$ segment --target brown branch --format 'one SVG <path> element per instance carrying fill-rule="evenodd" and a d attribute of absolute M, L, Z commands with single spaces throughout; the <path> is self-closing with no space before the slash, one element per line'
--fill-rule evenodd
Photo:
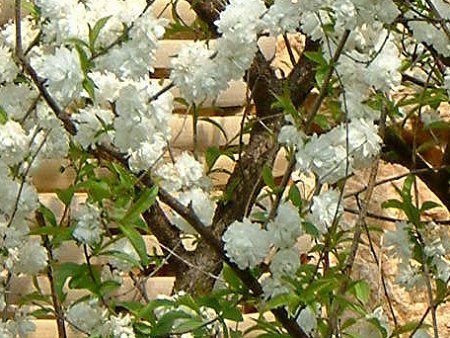
<path fill-rule="evenodd" d="M 438 172 L 434 172 L 433 168 L 428 165 L 418 154 L 415 154 L 415 167 L 412 162 L 413 155 L 410 147 L 399 135 L 394 126 L 387 128 L 384 140 L 384 154 L 383 156 L 386 161 L 400 164 L 411 170 L 419 170 L 417 175 L 440 200 L 449 211 L 450 209 L 450 194 L 448 182 L 442 182 L 442 175 L 448 175 L 448 169 L 442 169 Z M 395 156 L 388 156 L 390 152 L 394 152 Z"/>
<path fill-rule="evenodd" d="M 64 313 L 60 302 L 57 293 L 53 276 L 54 274 L 52 263 L 54 260 L 52 249 L 49 239 L 47 235 L 43 235 L 43 243 L 46 250 L 48 259 L 47 276 L 50 285 L 51 295 L 53 305 L 56 316 L 57 329 L 59 338 L 66 338 L 67 334 L 65 326 Z M 46 223 L 43 214 L 39 211 L 35 211 L 35 217 L 38 225 L 42 228 L 46 226 Z"/>

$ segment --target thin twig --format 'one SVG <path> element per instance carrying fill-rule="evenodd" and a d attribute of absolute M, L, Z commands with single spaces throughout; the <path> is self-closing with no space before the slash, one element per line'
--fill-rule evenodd
<path fill-rule="evenodd" d="M 326 96 L 328 91 L 328 85 L 330 84 L 335 67 L 338 60 L 343 51 L 344 48 L 350 34 L 350 30 L 346 30 L 343 35 L 331 60 L 330 61 L 329 68 L 326 74 L 318 96 L 310 112 L 307 117 L 305 125 L 310 126 L 314 120 L 314 119 L 320 108 L 322 103 Z"/>

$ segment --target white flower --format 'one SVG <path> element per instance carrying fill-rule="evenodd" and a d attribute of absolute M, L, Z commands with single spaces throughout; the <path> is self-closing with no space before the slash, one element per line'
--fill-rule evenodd
<path fill-rule="evenodd" d="M 219 32 L 224 33 L 236 33 L 236 31 L 249 32 L 256 34 L 262 25 L 260 18 L 266 10 L 266 8 L 263 1 L 259 0 L 231 0 L 224 10 L 220 14 L 220 19 L 215 22 Z"/>
<path fill-rule="evenodd" d="M 102 337 L 121 338 L 135 338 L 135 334 L 131 325 L 131 319 L 130 314 L 123 315 L 122 313 L 117 316 L 111 316 L 108 321 L 104 323 L 101 330 L 102 332 Z"/>
<path fill-rule="evenodd" d="M 12 216 L 17 199 L 19 195 L 20 187 L 20 183 L 4 175 L 0 175 L 0 221 L 3 220 L 9 222 Z M 27 182 L 25 182 L 22 187 L 19 200 L 15 214 L 13 225 L 23 222 L 28 215 L 39 207 L 38 199 L 38 195 L 35 188 Z"/>
<path fill-rule="evenodd" d="M 130 39 L 126 41 L 119 46 L 112 48 L 109 53 L 97 59 L 97 68 L 100 70 L 106 70 L 115 74 L 120 78 L 131 78 L 136 80 L 147 75 L 148 73 L 153 71 L 152 65 L 155 59 L 155 55 L 158 44 L 158 40 L 163 36 L 165 31 L 164 26 L 168 23 L 163 19 L 155 19 L 151 11 L 147 11 L 144 15 L 140 16 L 135 22 L 129 33 Z"/>
<path fill-rule="evenodd" d="M 59 47 L 53 54 L 31 59 L 32 65 L 36 70 L 39 76 L 45 79 L 50 93 L 63 105 L 67 105 L 69 103 L 80 94 L 82 86 L 83 74 L 82 72 L 78 54 L 75 50 L 70 50 L 64 47 Z"/>
<path fill-rule="evenodd" d="M 119 95 L 119 90 L 126 84 L 119 80 L 115 74 L 107 71 L 102 72 L 95 71 L 88 74 L 88 77 L 94 82 L 95 86 L 95 101 L 100 104 L 107 104 L 113 102 L 117 99 Z"/>
<path fill-rule="evenodd" d="M 206 188 L 208 187 L 208 179 L 204 174 L 203 165 L 199 162 L 187 152 L 184 152 L 176 159 L 175 164 L 171 163 L 167 163 L 160 166 L 157 171 L 157 174 L 163 178 L 162 185 L 164 188 L 170 191 L 178 191 L 184 187 L 189 188 L 199 187 Z"/>
<path fill-rule="evenodd" d="M 224 248 L 228 257 L 237 264 L 240 269 L 252 268 L 261 263 L 268 253 L 270 245 L 268 232 L 260 228 L 259 224 L 251 223 L 249 219 L 244 219 L 242 222 L 236 221 L 229 226 L 222 238 L 225 244 Z"/>
<path fill-rule="evenodd" d="M 39 8 L 42 15 L 47 18 L 51 19 L 54 18 L 58 18 L 65 15 L 69 14 L 71 10 L 77 6 L 78 0 L 36 0 L 36 4 Z"/>
<path fill-rule="evenodd" d="M 413 338 L 431 338 L 430 334 L 424 329 L 418 329 L 414 334 L 412 337 Z"/>
<path fill-rule="evenodd" d="M 387 91 L 391 90 L 396 86 L 400 85 L 401 81 L 401 75 L 399 71 L 401 64 L 400 53 L 397 47 L 390 38 L 386 43 L 385 38 L 375 45 L 375 50 L 380 50 L 379 54 L 375 58 L 366 69 L 364 73 L 367 84 L 372 86 L 378 90 Z"/>
<path fill-rule="evenodd" d="M 14 121 L 9 120 L 4 124 L 0 124 L 0 157 L 3 162 L 7 165 L 13 165 L 17 164 L 22 161 L 27 154 L 29 143 L 28 137 L 20 124 Z"/>
<path fill-rule="evenodd" d="M 274 245 L 279 248 L 288 248 L 295 244 L 298 237 L 302 234 L 302 230 L 301 225 L 302 221 L 299 215 L 298 209 L 290 203 L 282 203 L 278 209 L 277 215 L 274 220 L 269 223 L 267 227 L 271 240 Z"/>
<path fill-rule="evenodd" d="M 267 299 L 273 298 L 279 295 L 289 293 L 292 289 L 288 283 L 278 278 L 274 278 L 268 274 L 264 274 L 260 282 L 263 289 L 264 294 L 264 298 Z"/>
<path fill-rule="evenodd" d="M 448 42 L 448 38 L 444 31 L 435 27 L 434 25 L 422 20 L 417 20 L 416 15 L 411 12 L 405 13 L 405 17 L 410 18 L 416 18 L 416 20 L 412 20 L 408 22 L 408 26 L 413 32 L 414 37 L 420 42 L 427 44 L 431 44 L 437 51 L 446 57 L 450 57 L 450 45 Z"/>
<path fill-rule="evenodd" d="M 22 84 L 17 84 L 9 83 L 4 86 L 0 87 L 0 105 L 7 114 L 9 118 L 20 120 L 24 117 L 30 107 L 38 95 L 33 89 L 26 85 Z"/>
<path fill-rule="evenodd" d="M 450 95 L 450 70 L 447 70 L 445 74 L 444 83 L 445 89 L 446 87 L 449 97 Z"/>
<path fill-rule="evenodd" d="M 76 303 L 69 307 L 66 314 L 67 319 L 69 324 L 73 325 L 76 330 L 77 328 L 89 333 L 93 332 L 98 329 L 101 324 L 103 320 L 103 312 L 102 308 L 98 305 L 97 301 L 91 300 Z"/>
<path fill-rule="evenodd" d="M 268 12 L 264 15 L 263 19 L 264 23 L 269 30 L 273 35 L 278 35 L 286 32 L 290 32 L 294 31 L 298 28 L 300 24 L 301 8 L 301 1 L 283 0 L 276 0 L 273 5 L 269 8 Z"/>
<path fill-rule="evenodd" d="M 189 187 L 200 180 L 203 176 L 203 165 L 199 162 L 187 152 L 183 152 L 180 157 L 176 160 L 175 167 L 179 175 L 183 185 Z"/>
<path fill-rule="evenodd" d="M 378 133 L 378 128 L 373 122 L 361 119 L 354 119 L 349 125 L 348 135 L 350 152 L 353 159 L 353 166 L 356 168 L 363 168 L 369 166 L 372 162 L 373 158 L 378 154 L 381 149 L 382 140 Z"/>
<path fill-rule="evenodd" d="M 106 131 L 105 129 L 112 125 L 114 116 L 112 112 L 108 110 L 93 107 L 89 107 L 86 109 L 80 109 L 76 115 L 73 115 L 77 130 L 77 134 L 75 135 L 75 139 L 83 148 L 87 149 L 88 147 L 97 143 L 110 142 L 113 136 L 111 130 Z"/>
<path fill-rule="evenodd" d="M 138 254 L 130 242 L 127 238 L 122 238 L 112 243 L 108 250 L 113 251 L 117 251 L 130 257 L 132 260 L 139 261 L 140 259 Z M 134 267 L 129 261 L 117 258 L 115 258 L 110 261 L 111 265 L 124 272 L 130 271 Z"/>
<path fill-rule="evenodd" d="M 426 126 L 428 126 L 433 123 L 441 121 L 441 118 L 439 112 L 434 110 L 429 110 L 422 112 L 420 116 L 421 120 L 424 124 Z"/>
<path fill-rule="evenodd" d="M 208 98 L 215 99 L 219 93 L 227 88 L 227 79 L 220 76 L 221 74 L 219 70 L 220 66 L 216 64 L 212 58 L 214 51 L 209 49 L 204 42 L 194 42 L 180 50 L 176 58 L 172 59 L 172 69 L 170 77 L 174 84 L 179 88 L 181 96 L 189 103 L 194 103 L 199 104 Z"/>
<path fill-rule="evenodd" d="M 193 210 L 202 223 L 206 226 L 210 226 L 212 222 L 214 214 L 215 209 L 215 205 L 208 195 L 202 189 L 198 188 L 194 188 L 190 190 L 181 194 L 178 199 L 180 203 L 187 207 L 190 205 L 192 206 Z M 194 234 L 198 233 L 189 225 L 186 220 L 177 214 L 173 220 L 174 224 L 181 230 L 189 234 Z"/>
<path fill-rule="evenodd" d="M 277 252 L 273 257 L 271 261 L 270 269 L 274 277 L 281 277 L 285 275 L 288 276 L 294 276 L 296 272 L 300 266 L 300 260 L 299 253 L 294 249 L 284 249 Z"/>
<path fill-rule="evenodd" d="M 389 231 L 385 233 L 384 240 L 384 246 L 389 249 L 389 253 L 393 256 L 398 257 L 406 262 L 411 256 L 412 243 L 411 242 L 409 233 L 410 229 L 410 225 L 405 222 L 395 222 L 396 230 L 394 231 Z"/>
<path fill-rule="evenodd" d="M 296 154 L 298 168 L 303 171 L 312 171 L 317 175 L 322 183 L 328 183 L 332 184 L 343 178 L 352 172 L 352 160 L 347 154 L 345 137 L 346 135 L 345 130 L 339 126 L 326 133 L 318 137 L 315 133 L 307 144 L 306 143 L 303 149 L 299 149 Z M 347 167 L 348 160 L 348 169 Z"/>
<path fill-rule="evenodd" d="M 17 261 L 15 265 L 15 271 L 18 273 L 23 273 L 33 275 L 35 275 L 42 271 L 47 265 L 48 258 L 46 249 L 36 240 L 30 240 L 20 247 L 18 252 Z"/>
<path fill-rule="evenodd" d="M 39 125 L 43 130 L 34 140 L 33 147 L 33 153 L 36 153 L 43 142 L 43 146 L 38 154 L 38 159 L 46 158 L 47 159 L 59 159 L 65 157 L 69 150 L 69 136 L 62 123 L 50 109 L 48 106 L 42 103 L 43 104 L 38 104 L 36 109 L 37 121 Z"/>
<path fill-rule="evenodd" d="M 303 147 L 304 142 L 303 141 L 304 137 L 305 137 L 303 133 L 296 128 L 295 126 L 291 125 L 286 125 L 282 127 L 278 136 L 278 140 L 281 144 L 285 144 L 289 146 L 295 146 L 297 149 Z"/>
<path fill-rule="evenodd" d="M 29 16 L 22 18 L 21 25 L 21 30 L 22 46 L 25 51 L 34 40 L 39 33 L 39 28 L 35 26 L 35 21 Z M 16 41 L 16 26 L 14 22 L 10 21 L 1 28 L 0 35 L 3 39 L 0 39 L 0 44 L 4 43 L 8 47 L 12 50 L 14 50 Z"/>
<path fill-rule="evenodd" d="M 2 60 L 0 63 L 0 83 L 5 82 L 12 82 L 16 76 L 18 72 L 17 66 L 16 65 L 13 60 L 11 51 L 6 47 L 0 45 L 0 60 Z"/>
<path fill-rule="evenodd" d="M 138 149 L 132 152 L 129 161 L 130 168 L 135 172 L 138 172 L 142 170 L 146 170 L 154 166 L 158 161 L 162 160 L 164 152 L 167 146 L 168 142 L 161 133 L 157 132 L 152 135 L 151 141 L 150 139 L 149 142 L 143 142 Z"/>
<path fill-rule="evenodd" d="M 317 328 L 317 319 L 316 315 L 312 309 L 309 306 L 303 309 L 302 309 L 300 313 L 297 318 L 297 322 L 298 324 L 305 332 L 306 333 L 311 335 Z"/>
<path fill-rule="evenodd" d="M 313 223 L 320 233 L 325 234 L 331 226 L 333 221 L 335 217 L 339 218 L 343 211 L 343 207 L 342 203 L 339 203 L 340 193 L 337 191 L 332 189 L 313 197 L 313 203 L 311 207 L 310 221 Z"/>
<path fill-rule="evenodd" d="M 91 204 L 87 203 L 79 206 L 73 213 L 73 217 L 76 223 L 75 228 L 73 232 L 73 236 L 80 242 L 84 244 L 91 245 L 98 243 L 102 232 L 101 227 L 100 210 L 95 206 Z"/>

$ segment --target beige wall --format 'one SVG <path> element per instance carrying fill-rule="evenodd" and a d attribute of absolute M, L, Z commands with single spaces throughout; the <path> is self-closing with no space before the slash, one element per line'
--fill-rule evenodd
<path fill-rule="evenodd" d="M 13 17 L 13 14 L 14 0 L 0 0 L 0 25 L 5 23 L 9 19 Z"/>

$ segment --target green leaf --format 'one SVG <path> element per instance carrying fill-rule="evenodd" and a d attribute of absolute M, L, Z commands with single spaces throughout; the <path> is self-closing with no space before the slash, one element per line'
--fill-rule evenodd
<path fill-rule="evenodd" d="M 207 165 L 208 171 L 210 171 L 218 159 L 222 154 L 219 148 L 215 147 L 209 147 L 206 152 L 205 157 Z"/>
<path fill-rule="evenodd" d="M 222 306 L 222 316 L 224 319 L 228 319 L 233 321 L 236 322 L 242 322 L 243 320 L 243 316 L 240 310 L 233 304 L 232 304 L 226 300 Z"/>
<path fill-rule="evenodd" d="M 44 218 L 48 224 L 49 223 L 51 226 L 56 227 L 58 226 L 55 215 L 54 214 L 51 210 L 44 205 L 42 204 L 40 204 L 39 211 L 44 217 Z"/>
<path fill-rule="evenodd" d="M 314 121 L 321 129 L 325 130 L 329 128 L 330 127 L 329 124 L 328 120 L 326 116 L 321 114 L 316 114 L 315 118 L 314 116 Z"/>
<path fill-rule="evenodd" d="M 112 250 L 108 250 L 110 251 L 103 251 L 98 254 L 100 256 L 108 256 L 113 257 L 122 261 L 132 264 L 133 267 L 139 267 L 140 265 L 140 263 L 138 261 L 128 254 L 127 254 L 124 252 Z"/>
<path fill-rule="evenodd" d="M 99 202 L 110 197 L 111 197 L 112 193 L 110 187 L 107 182 L 103 181 L 88 180 L 88 181 L 82 183 L 76 186 L 79 188 L 87 189 L 89 193 L 89 195 L 95 200 L 93 201 Z"/>
<path fill-rule="evenodd" d="M 88 77 L 85 77 L 84 81 L 83 79 L 82 85 L 85 90 L 89 96 L 92 100 L 95 100 L 95 85 L 93 81 L 93 80 Z"/>
<path fill-rule="evenodd" d="M 180 324 L 175 327 L 173 331 L 173 334 L 180 334 L 193 331 L 200 328 L 204 326 L 206 324 L 202 321 L 193 319 L 186 319 L 188 320 L 183 320 Z"/>
<path fill-rule="evenodd" d="M 91 51 L 95 51 L 95 44 L 98 37 L 102 29 L 106 24 L 111 17 L 112 16 L 108 16 L 102 18 L 98 20 L 92 29 L 89 25 L 89 43 Z"/>
<path fill-rule="evenodd" d="M 362 280 L 357 282 L 356 283 L 353 287 L 355 292 L 355 296 L 356 296 L 358 300 L 365 304 L 366 303 L 368 302 L 370 293 L 370 288 L 367 282 Z"/>
<path fill-rule="evenodd" d="M 78 43 L 76 43 L 75 46 L 75 48 L 78 53 L 80 61 L 81 68 L 84 74 L 87 74 L 92 65 L 92 64 L 89 60 L 89 58 L 86 53 L 82 46 Z"/>
<path fill-rule="evenodd" d="M 5 124 L 8 120 L 8 116 L 6 111 L 0 106 L 0 124 Z"/>
<path fill-rule="evenodd" d="M 68 278 L 69 278 L 78 272 L 80 268 L 80 265 L 70 262 L 59 264 L 54 266 L 54 277 L 55 289 L 59 299 L 63 301 L 65 299 L 65 295 L 63 291 L 64 286 Z"/>
<path fill-rule="evenodd" d="M 224 264 L 223 269 L 223 276 L 225 281 L 232 289 L 237 290 L 241 290 L 243 289 L 243 285 L 241 280 L 240 279 L 231 268 L 231 267 L 226 264 Z"/>
<path fill-rule="evenodd" d="M 410 332 L 414 330 L 419 326 L 422 324 L 418 321 L 411 321 L 413 322 L 409 322 L 403 325 L 398 326 L 393 332 L 391 335 L 391 337 L 399 336 L 400 335 L 405 333 Z"/>
<path fill-rule="evenodd" d="M 288 196 L 291 201 L 296 207 L 301 208 L 302 206 L 302 199 L 300 191 L 298 187 L 294 184 L 292 186 L 291 184 L 289 191 Z"/>
<path fill-rule="evenodd" d="M 153 331 L 152 332 L 152 336 L 165 336 L 171 333 L 174 324 L 176 320 L 183 319 L 188 319 L 192 318 L 185 312 L 181 311 L 172 311 L 163 315 L 158 321 L 155 326 Z"/>
<path fill-rule="evenodd" d="M 58 197 L 65 205 L 65 206 L 69 206 L 71 202 L 75 192 L 75 188 L 72 186 L 70 186 L 70 187 L 64 190 L 56 190 L 56 193 Z"/>
<path fill-rule="evenodd" d="M 441 205 L 435 202 L 431 201 L 426 201 L 421 205 L 420 212 L 422 213 L 428 210 L 441 207 Z"/>
<path fill-rule="evenodd" d="M 125 226 L 119 223 L 119 227 L 122 232 L 130 241 L 132 245 L 138 254 L 141 260 L 142 265 L 144 266 L 148 266 L 149 264 L 149 259 L 147 254 L 147 250 L 145 242 L 142 236 L 135 229 L 130 226 Z"/>
<path fill-rule="evenodd" d="M 403 210 L 404 208 L 404 206 L 402 202 L 398 200 L 392 199 L 390 199 L 382 203 L 382 208 L 386 209 L 391 208 Z"/>
<path fill-rule="evenodd" d="M 278 295 L 268 301 L 265 305 L 265 310 L 268 311 L 272 309 L 278 308 L 290 305 L 291 304 L 295 301 L 297 301 L 296 296 L 298 299 L 298 296 L 292 294 L 286 293 L 288 294 L 284 294 Z"/>
<path fill-rule="evenodd" d="M 317 238 L 320 236 L 320 232 L 319 231 L 315 225 L 309 222 L 306 221 L 302 223 L 303 227 L 304 228 L 306 233 L 316 238 Z"/>
<path fill-rule="evenodd" d="M 272 169 L 267 165 L 264 165 L 262 174 L 263 176 L 264 183 L 269 187 L 273 189 L 277 188 L 276 187 L 276 184 L 272 173 Z"/>
<path fill-rule="evenodd" d="M 299 119 L 299 113 L 294 105 L 291 100 L 288 94 L 283 94 L 282 96 L 278 96 L 274 95 L 277 100 L 278 101 L 273 104 L 272 103 L 272 108 L 279 108 L 281 109 L 286 113 L 290 115 L 295 119 Z"/>
<path fill-rule="evenodd" d="M 139 198 L 131 207 L 125 215 L 121 221 L 122 224 L 126 225 L 134 222 L 139 216 L 153 205 L 155 201 L 158 194 L 158 188 L 159 187 L 155 186 L 150 189 L 145 189 L 141 194 Z"/>
<path fill-rule="evenodd" d="M 307 52 L 304 52 L 304 55 L 310 60 L 320 65 L 326 65 L 327 63 L 327 62 L 323 55 L 322 51 L 311 51 Z"/>

